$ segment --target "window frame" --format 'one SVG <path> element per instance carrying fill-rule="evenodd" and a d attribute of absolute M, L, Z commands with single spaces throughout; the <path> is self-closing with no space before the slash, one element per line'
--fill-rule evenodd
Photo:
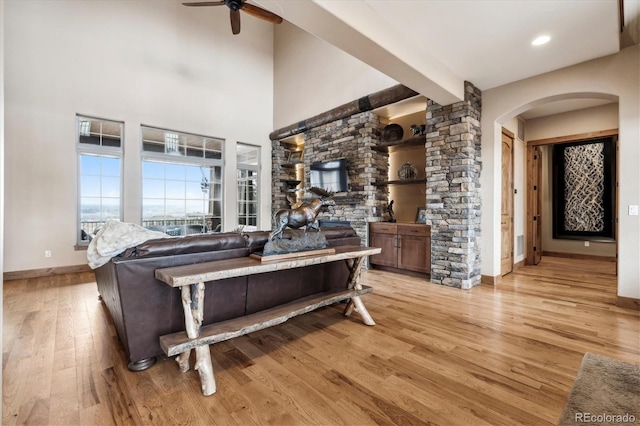
<path fill-rule="evenodd" d="M 256 214 L 255 212 L 256 220 L 256 230 L 260 229 L 260 210 L 261 202 L 260 204 L 261 196 L 260 197 L 261 189 L 261 171 L 262 167 L 261 156 L 261 146 L 253 144 L 244 143 L 238 142 L 236 145 L 236 178 L 238 178 L 238 171 L 243 170 L 256 171 L 256 191 L 257 193 L 255 202 L 256 206 Z M 257 164 L 252 164 L 240 162 L 238 159 L 238 147 L 241 146 L 256 149 L 256 158 Z M 239 206 L 241 201 L 239 196 L 235 203 L 237 208 L 236 215 L 236 221 L 238 226 L 242 226 L 240 223 L 240 213 Z M 247 219 L 251 218 L 247 215 L 243 216 Z M 239 187 L 236 185 L 236 192 Z M 246 226 L 254 226 L 252 225 L 243 225 Z"/>
<path fill-rule="evenodd" d="M 77 205 L 76 214 L 76 249 L 86 249 L 91 240 L 82 240 L 82 155 L 95 156 L 103 158 L 117 158 L 119 162 L 119 220 L 122 221 L 124 214 L 124 181 L 123 177 L 124 169 L 124 121 L 108 119 L 77 113 L 75 119 L 76 159 L 77 192 L 76 201 Z M 81 127 L 81 123 L 87 120 L 112 123 L 120 126 L 120 147 L 116 147 L 86 144 L 80 142 L 80 137 L 85 135 L 85 129 Z M 104 135 L 101 129 L 100 136 Z"/>
<path fill-rule="evenodd" d="M 140 176 L 141 194 L 140 215 L 141 225 L 144 226 L 144 183 L 145 179 L 144 172 L 144 162 L 154 162 L 166 164 L 174 164 L 188 166 L 212 168 L 216 167 L 220 167 L 220 233 L 224 228 L 225 224 L 224 209 L 225 202 L 224 173 L 225 166 L 224 157 L 225 144 L 226 139 L 214 136 L 207 136 L 195 133 L 174 130 L 161 127 L 141 124 L 140 129 L 141 171 Z M 181 135 L 205 139 L 216 140 L 220 142 L 220 159 L 204 157 L 206 151 L 203 147 L 203 156 L 199 157 L 181 154 L 177 155 L 166 152 L 158 152 L 145 150 L 145 144 L 144 133 L 145 129 L 162 132 L 166 135 L 178 135 L 178 140 Z M 213 190 L 212 182 L 209 182 L 210 197 Z M 178 146 L 178 152 L 181 152 L 181 146 Z M 209 198 L 209 202 L 215 201 L 215 199 Z M 207 228 L 208 232 L 215 231 Z M 159 144 L 156 140 L 154 143 Z"/>

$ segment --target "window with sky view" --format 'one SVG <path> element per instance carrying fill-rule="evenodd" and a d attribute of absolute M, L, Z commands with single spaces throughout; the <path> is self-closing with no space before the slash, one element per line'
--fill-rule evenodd
<path fill-rule="evenodd" d="M 143 145 L 142 180 L 142 223 L 145 227 L 162 230 L 170 235 L 181 235 L 211 231 L 218 232 L 222 229 L 222 139 L 201 136 L 142 126 Z"/>
<path fill-rule="evenodd" d="M 81 116 L 77 116 L 77 141 L 79 180 L 79 223 L 77 239 L 79 244 L 87 244 L 92 233 L 108 219 L 114 219 L 121 220 L 122 216 L 121 188 L 122 184 L 122 145 L 123 123 L 119 122 Z"/>

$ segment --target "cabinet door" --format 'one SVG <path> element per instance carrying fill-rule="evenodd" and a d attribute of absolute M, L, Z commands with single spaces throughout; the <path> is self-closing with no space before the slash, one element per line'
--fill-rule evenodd
<path fill-rule="evenodd" d="M 430 261 L 429 257 L 430 251 L 430 247 L 428 247 L 429 237 L 409 235 L 399 235 L 398 260 L 398 268 L 417 272 L 430 273 Z"/>
<path fill-rule="evenodd" d="M 395 234 L 370 233 L 370 241 L 369 245 L 373 247 L 378 247 L 382 249 L 381 254 L 370 256 L 370 263 L 384 266 L 397 267 L 397 259 L 396 238 Z"/>

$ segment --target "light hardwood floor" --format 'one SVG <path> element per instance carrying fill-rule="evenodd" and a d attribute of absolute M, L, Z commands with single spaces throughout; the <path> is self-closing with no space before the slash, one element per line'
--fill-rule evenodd
<path fill-rule="evenodd" d="M 423 279 L 376 271 L 365 271 L 362 282 L 375 288 L 363 298 L 377 325 L 369 328 L 361 323 L 356 312 L 349 320 L 341 316 L 343 305 L 333 306 L 289 320 L 285 324 L 212 346 L 211 350 L 218 389 L 214 396 L 202 397 L 197 372 L 181 373 L 173 359 L 162 358 L 152 369 L 139 373 L 129 372 L 106 309 L 98 299 L 93 275 L 89 273 L 4 282 L 3 424 L 93 425 L 102 424 L 304 425 L 430 424 L 447 425 L 534 425 L 557 424 L 585 351 L 600 354 L 636 364 L 640 362 L 640 312 L 616 307 L 615 277 L 606 273 L 611 265 L 590 261 L 545 257 L 539 266 L 522 268 L 505 277 L 498 287 L 483 285 L 467 291 L 428 284 Z"/>

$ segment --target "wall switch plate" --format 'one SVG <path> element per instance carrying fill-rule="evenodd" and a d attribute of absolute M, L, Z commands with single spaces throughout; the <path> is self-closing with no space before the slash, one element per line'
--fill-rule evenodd
<path fill-rule="evenodd" d="M 44 252 L 45 258 L 50 258 L 52 255 L 51 251 L 49 250 L 45 250 L 45 254 Z"/>
<path fill-rule="evenodd" d="M 589 247 L 590 244 L 589 241 L 584 241 L 584 245 L 585 247 Z"/>
<path fill-rule="evenodd" d="M 639 214 L 639 206 L 637 205 L 629 205 L 629 215 L 632 216 L 638 216 Z"/>

